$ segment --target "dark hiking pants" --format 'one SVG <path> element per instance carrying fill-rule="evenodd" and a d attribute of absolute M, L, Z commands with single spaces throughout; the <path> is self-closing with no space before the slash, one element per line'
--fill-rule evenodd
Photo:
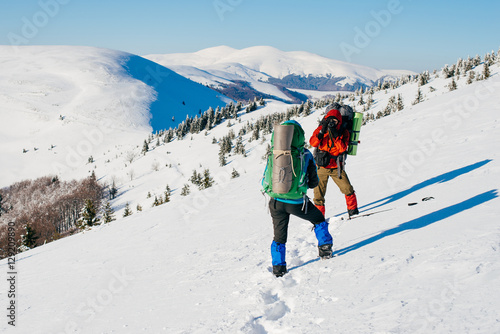
<path fill-rule="evenodd" d="M 308 199 L 305 206 L 302 204 L 293 204 L 281 202 L 273 198 L 270 199 L 269 207 L 273 222 L 274 232 L 274 241 L 283 244 L 287 242 L 287 235 L 290 216 L 291 214 L 305 220 L 309 221 L 313 224 L 321 223 L 325 221 L 325 218 L 321 212 Z"/>

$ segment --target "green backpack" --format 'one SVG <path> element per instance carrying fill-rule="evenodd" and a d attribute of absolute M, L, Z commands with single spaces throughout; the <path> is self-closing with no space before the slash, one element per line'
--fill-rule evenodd
<path fill-rule="evenodd" d="M 301 199 L 307 192 L 307 168 L 305 156 L 306 151 L 305 146 L 305 132 L 297 121 L 286 121 L 275 127 L 271 139 L 271 154 L 269 155 L 262 183 L 263 187 L 263 192 L 267 193 L 270 197 L 286 199 Z"/>

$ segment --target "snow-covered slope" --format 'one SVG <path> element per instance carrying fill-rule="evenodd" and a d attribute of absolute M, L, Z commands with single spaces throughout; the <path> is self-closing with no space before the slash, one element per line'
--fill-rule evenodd
<path fill-rule="evenodd" d="M 0 46 L 0 148 L 4 169 L 0 178 L 0 186 L 6 186 L 23 178 L 34 177 L 69 169 L 79 168 L 86 163 L 90 155 L 101 154 L 116 145 L 138 145 L 152 130 L 167 129 L 183 121 L 187 115 L 193 116 L 212 107 L 225 105 L 229 100 L 214 91 L 187 79 L 166 68 L 138 56 L 119 51 L 86 47 L 60 46 L 30 46 L 22 47 Z M 36 159 L 39 168 L 34 174 L 31 166 Z"/>
<path fill-rule="evenodd" d="M 378 213 L 349 221 L 339 219 L 345 212 L 344 198 L 332 183 L 328 189 L 326 206 L 337 257 L 327 261 L 318 261 L 316 242 L 309 223 L 292 217 L 290 225 L 287 258 L 289 273 L 279 280 L 270 273 L 271 220 L 264 199 L 259 190 L 267 141 L 249 141 L 251 134 L 244 135 L 248 158 L 233 154 L 226 166 L 218 167 L 217 148 L 211 138 L 222 138 L 231 128 L 236 133 L 247 122 L 263 114 L 286 109 L 286 105 L 275 102 L 253 113 L 241 115 L 241 122 L 227 128 L 225 123 L 208 132 L 157 147 L 126 167 L 104 163 L 104 158 L 97 155 L 97 176 L 123 173 L 120 195 L 112 204 L 121 209 L 125 202 L 142 205 L 144 210 L 101 227 L 39 247 L 17 256 L 17 328 L 13 329 L 5 319 L 0 325 L 1 331 L 31 333 L 429 333 L 500 333 L 499 299 L 500 273 L 500 242 L 498 185 L 500 181 L 500 136 L 498 118 L 499 113 L 500 69 L 495 65 L 490 79 L 467 85 L 460 79 L 458 91 L 447 92 L 444 79 L 436 78 L 421 88 L 427 97 L 424 102 L 410 106 L 418 88 L 416 82 L 402 86 L 396 91 L 374 93 L 375 105 L 385 106 L 388 94 L 397 93 L 404 95 L 406 109 L 363 126 L 358 156 L 348 158 L 347 172 L 356 189 L 362 213 Z M 200 171 L 209 168 L 216 181 L 213 187 L 183 197 L 178 194 L 194 169 Z M 146 193 L 161 194 L 167 184 L 173 189 L 172 202 L 151 209 L 152 198 L 146 198 Z M 314 130 L 323 110 L 316 110 L 308 117 L 298 119 L 309 136 Z M 7 282 L 3 280 L 0 299 L 6 302 Z M 1 260 L 0 271 L 7 272 L 7 260 Z M 240 178 L 230 179 L 233 168 L 241 174 Z M 132 181 L 124 178 L 132 169 L 136 173 Z M 149 168 L 155 162 L 160 163 L 159 171 Z"/>
<path fill-rule="evenodd" d="M 149 55 L 145 57 L 172 69 L 181 74 L 203 84 L 218 86 L 229 81 L 242 80 L 249 82 L 256 90 L 288 100 L 288 97 L 276 93 L 273 83 L 279 84 L 288 88 L 306 88 L 319 85 L 334 90 L 357 87 L 357 85 L 364 85 L 371 86 L 379 79 L 389 77 L 398 77 L 404 74 L 414 74 L 413 72 L 400 70 L 381 70 L 331 59 L 307 52 L 285 52 L 269 46 L 257 46 L 239 50 L 224 46 L 219 46 L 192 53 L 157 55 Z"/>

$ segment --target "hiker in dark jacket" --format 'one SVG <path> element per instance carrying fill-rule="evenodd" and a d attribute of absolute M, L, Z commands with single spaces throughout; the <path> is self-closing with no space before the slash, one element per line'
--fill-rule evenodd
<path fill-rule="evenodd" d="M 278 277 L 283 276 L 287 271 L 285 258 L 286 252 L 286 245 L 288 233 L 288 227 L 290 214 L 309 221 L 314 225 L 314 229 L 318 242 L 319 256 L 323 259 L 331 258 L 332 254 L 332 238 L 328 230 L 328 224 L 325 220 L 324 216 L 309 199 L 305 196 L 295 199 L 281 198 L 279 194 L 272 194 L 269 204 L 269 207 L 272 219 L 274 231 L 274 237 L 271 247 L 271 251 L 273 270 L 273 274 Z M 310 151 L 304 148 L 302 158 L 305 165 L 307 188 L 315 188 L 319 183 L 316 164 L 314 159 Z M 302 131 L 303 137 L 303 130 L 297 122 L 288 120 L 287 124 L 293 124 Z M 269 166 L 265 166 L 267 171 Z M 264 177 L 263 183 L 266 181 Z M 298 178 L 298 175 L 293 176 Z"/>
<path fill-rule="evenodd" d="M 339 110 L 341 106 L 337 104 L 327 107 L 327 112 L 320 124 L 314 132 L 309 141 L 312 146 L 317 148 L 319 185 L 314 190 L 314 203 L 325 216 L 325 196 L 327 188 L 328 179 L 331 177 L 345 197 L 349 217 L 359 213 L 355 191 L 343 167 L 343 159 L 348 149 L 350 136 L 349 131 L 342 128 L 342 117 Z"/>

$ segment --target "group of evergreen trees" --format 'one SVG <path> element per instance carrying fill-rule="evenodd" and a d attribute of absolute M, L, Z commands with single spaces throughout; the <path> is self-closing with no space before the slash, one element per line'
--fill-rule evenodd
<path fill-rule="evenodd" d="M 418 83 L 417 93 L 411 105 L 414 105 L 424 101 L 425 97 L 421 87 L 427 85 L 432 76 L 428 70 L 416 75 L 405 75 L 394 81 L 379 81 L 376 86 L 364 89 L 360 88 L 355 92 L 348 95 L 336 94 L 335 102 L 340 102 L 346 99 L 353 103 L 357 101 L 356 105 L 362 106 L 362 110 L 365 114 L 363 123 L 389 115 L 404 108 L 404 104 L 402 96 L 398 94 L 396 102 L 396 95 L 389 98 L 388 105 L 382 110 L 378 111 L 376 115 L 370 112 L 373 92 L 384 90 L 387 92 L 409 83 Z M 490 71 L 489 67 L 496 63 L 500 63 L 500 49 L 496 54 L 493 51 L 485 55 L 484 60 L 477 56 L 473 58 L 462 59 L 458 59 L 457 63 L 452 65 L 446 65 L 442 68 L 440 73 L 435 69 L 432 74 L 437 78 L 442 75 L 444 79 L 451 79 L 447 86 L 450 91 L 456 90 L 458 86 L 457 82 L 462 78 L 466 78 L 466 84 L 470 84 L 475 81 L 484 80 L 490 76 Z M 477 73 L 473 70 L 479 65 L 483 65 L 481 73 Z M 429 87 L 430 92 L 435 91 L 435 88 Z"/>
<path fill-rule="evenodd" d="M 175 138 L 182 140 L 189 134 L 197 134 L 203 131 L 208 131 L 221 123 L 225 120 L 238 120 L 238 113 L 243 110 L 243 103 L 239 101 L 236 105 L 232 102 L 223 108 L 217 107 L 215 110 L 211 107 L 204 112 L 194 117 L 186 116 L 186 119 L 174 128 L 162 130 L 150 135 L 148 139 L 144 141 L 142 153 L 145 154 L 149 149 L 149 144 L 155 139 L 157 139 L 157 146 L 160 146 L 159 138 L 163 138 L 163 143 L 169 143 Z M 247 113 L 256 110 L 260 106 L 265 106 L 265 100 L 255 98 L 255 100 L 249 102 L 245 110 Z"/>
<path fill-rule="evenodd" d="M 189 180 L 201 190 L 206 189 L 210 187 L 214 184 L 214 180 L 210 174 L 210 173 L 209 169 L 205 169 L 202 175 L 195 170 L 193 170 L 193 174 Z"/>

